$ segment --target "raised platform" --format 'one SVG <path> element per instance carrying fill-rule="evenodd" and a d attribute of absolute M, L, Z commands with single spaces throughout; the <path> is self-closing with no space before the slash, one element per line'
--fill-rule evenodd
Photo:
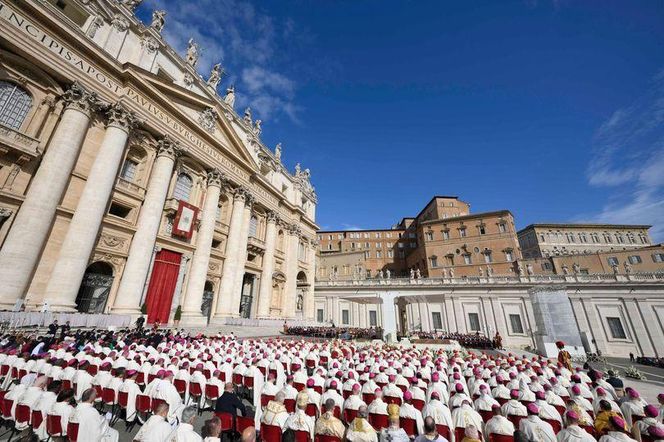
<path fill-rule="evenodd" d="M 103 328 L 113 327 L 118 328 L 126 327 L 132 325 L 132 320 L 131 315 L 104 314 L 68 313 L 48 312 L 50 313 L 32 312 L 0 312 L 0 323 L 9 328 L 34 327 L 44 327 L 50 325 L 55 319 L 61 325 L 69 321 L 72 327 Z"/>

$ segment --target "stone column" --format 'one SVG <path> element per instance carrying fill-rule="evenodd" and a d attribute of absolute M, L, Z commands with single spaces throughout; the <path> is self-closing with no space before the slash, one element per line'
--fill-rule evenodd
<path fill-rule="evenodd" d="M 284 293 L 284 301 L 282 307 L 282 315 L 285 317 L 295 317 L 297 290 L 298 258 L 298 251 L 300 230 L 297 225 L 293 224 L 288 227 L 286 262 L 286 281 Z"/>
<path fill-rule="evenodd" d="M 267 212 L 267 222 L 265 242 L 265 252 L 263 258 L 263 269 L 259 291 L 257 316 L 260 318 L 265 318 L 269 317 L 272 291 L 272 277 L 274 270 L 274 257 L 275 253 L 278 215 L 272 211 Z"/>
<path fill-rule="evenodd" d="M 162 216 L 164 205 L 176 158 L 180 155 L 179 144 L 167 136 L 159 141 L 157 157 L 154 164 L 149 183 L 137 223 L 137 229 L 134 235 L 129 249 L 129 253 L 112 312 L 118 314 L 140 314 L 140 302 L 150 265 L 152 253 Z"/>
<path fill-rule="evenodd" d="M 239 187 L 233 190 L 233 206 L 229 228 L 229 233 L 227 238 L 225 255 L 218 299 L 215 314 L 215 318 L 232 316 L 237 318 L 239 306 L 233 310 L 232 305 L 234 283 L 237 271 L 237 262 L 241 237 L 242 224 L 244 215 L 244 209 L 248 194 L 248 190 L 243 187 Z"/>
<path fill-rule="evenodd" d="M 395 304 L 396 295 L 392 292 L 385 292 L 380 295 L 382 301 L 381 306 L 382 325 L 384 338 L 388 343 L 392 343 L 396 342 L 397 330 L 397 310 Z"/>
<path fill-rule="evenodd" d="M 133 112 L 128 112 L 122 104 L 118 103 L 107 109 L 107 127 L 105 135 L 91 169 L 62 245 L 43 298 L 48 301 L 53 311 L 74 311 L 76 307 L 75 302 L 78 291 L 96 241 L 99 230 L 115 181 L 127 142 L 129 132 L 136 122 Z"/>
<path fill-rule="evenodd" d="M 244 289 L 244 284 L 245 266 L 247 258 L 247 253 L 248 237 L 253 205 L 253 197 L 249 193 L 246 198 L 242 222 L 242 228 L 240 232 L 240 241 L 238 247 L 238 252 L 236 260 L 236 273 L 233 288 L 231 309 L 239 314 L 241 296 Z"/>
<path fill-rule="evenodd" d="M 99 105 L 96 94 L 87 92 L 78 83 L 74 83 L 63 96 L 65 107 L 60 120 L 22 204 L 0 251 L 0 309 L 11 309 L 17 300 L 24 298 L 32 277 L 33 272 L 49 234 L 56 210 L 66 187 L 88 129 L 92 113 Z"/>
<path fill-rule="evenodd" d="M 218 170 L 213 170 L 208 173 L 206 196 L 197 235 L 196 248 L 193 255 L 189 279 L 186 290 L 182 313 L 182 324 L 192 326 L 207 324 L 207 318 L 203 316 L 201 311 L 202 297 L 206 281 L 215 226 L 221 188 L 224 178 L 222 173 Z"/>

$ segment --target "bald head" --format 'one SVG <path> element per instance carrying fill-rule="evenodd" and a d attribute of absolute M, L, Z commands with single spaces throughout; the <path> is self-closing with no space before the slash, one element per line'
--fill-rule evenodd
<path fill-rule="evenodd" d="M 247 427 L 242 433 L 241 438 L 241 442 L 255 442 L 256 440 L 256 431 L 254 427 Z"/>
<path fill-rule="evenodd" d="M 227 392 L 233 392 L 233 384 L 230 382 L 226 382 L 224 386 L 224 391 Z"/>

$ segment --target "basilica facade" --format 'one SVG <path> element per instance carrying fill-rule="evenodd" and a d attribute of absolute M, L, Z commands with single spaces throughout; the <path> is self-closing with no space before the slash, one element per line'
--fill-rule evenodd
<path fill-rule="evenodd" d="M 250 109 L 235 113 L 235 88 L 223 86 L 223 68 L 218 64 L 203 78 L 197 70 L 200 47 L 191 39 L 186 54 L 179 54 L 163 40 L 162 31 L 168 24 L 163 11 L 154 11 L 150 24 L 144 24 L 134 15 L 135 1 L 86 0 L 0 1 L 0 286 L 0 309 L 67 311 L 136 315 L 145 311 L 149 322 L 169 323 L 178 319 L 182 325 L 224 324 L 231 318 L 313 318 L 316 235 L 315 211 L 317 200 L 308 169 L 297 167 L 291 173 L 282 162 L 280 144 L 273 150 L 261 143 L 261 120 L 254 121 Z"/>

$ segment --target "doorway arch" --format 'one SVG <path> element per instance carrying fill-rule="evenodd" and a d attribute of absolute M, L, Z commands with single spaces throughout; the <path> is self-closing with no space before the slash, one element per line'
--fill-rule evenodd
<path fill-rule="evenodd" d="M 212 304 L 214 296 L 214 284 L 209 280 L 205 282 L 202 301 L 201 308 L 202 315 L 207 318 L 209 324 L 210 317 Z"/>
<path fill-rule="evenodd" d="M 114 280 L 113 269 L 111 265 L 105 262 L 100 261 L 90 264 L 86 270 L 82 280 L 76 300 L 76 307 L 79 312 L 88 313 L 104 313 L 110 290 Z"/>
<path fill-rule="evenodd" d="M 297 289 L 296 306 L 296 312 L 302 312 L 304 305 L 304 300 L 306 292 L 309 286 L 307 279 L 306 273 L 304 271 L 300 271 L 297 275 L 296 280 Z"/>

